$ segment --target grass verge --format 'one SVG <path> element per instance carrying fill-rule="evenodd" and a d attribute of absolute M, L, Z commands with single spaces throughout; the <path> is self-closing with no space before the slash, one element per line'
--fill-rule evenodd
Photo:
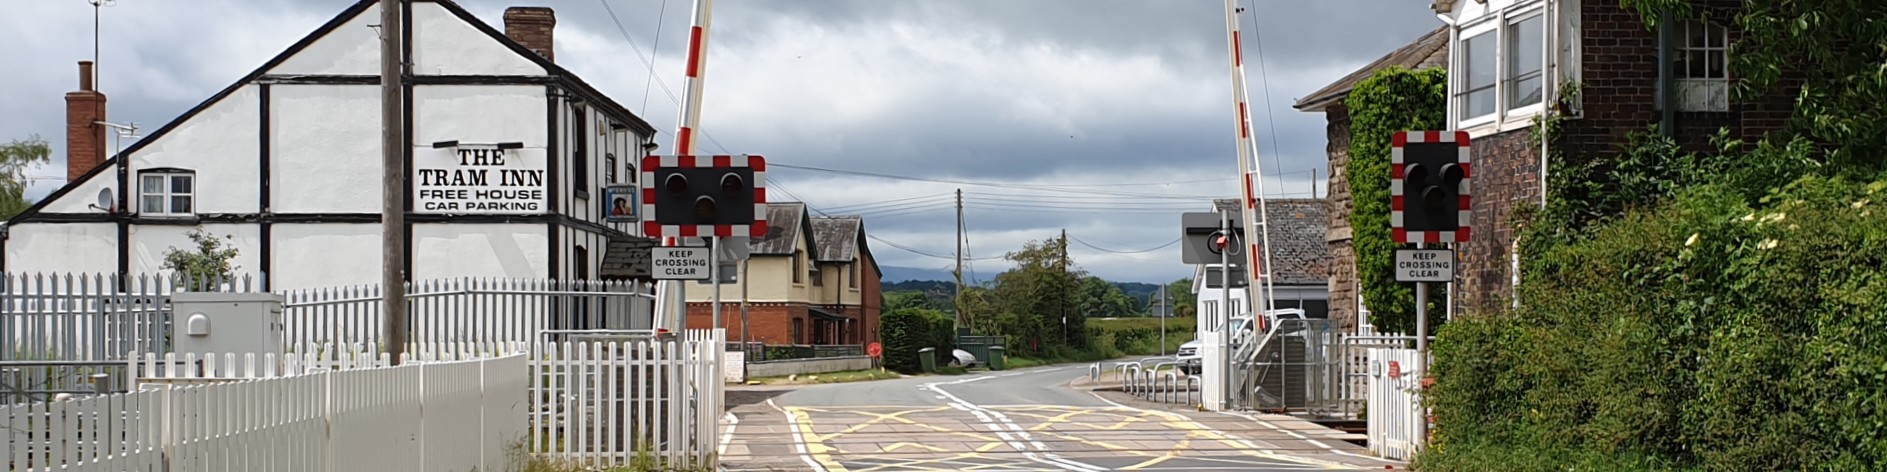
<path fill-rule="evenodd" d="M 858 382 L 900 378 L 902 374 L 878 369 L 822 373 L 795 376 L 767 377 L 758 377 L 751 380 L 762 385 L 801 385 Z"/>

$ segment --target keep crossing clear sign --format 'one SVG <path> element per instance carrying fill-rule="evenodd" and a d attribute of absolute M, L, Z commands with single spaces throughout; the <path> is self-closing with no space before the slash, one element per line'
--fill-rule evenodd
<path fill-rule="evenodd" d="M 1455 263 L 1453 250 L 1397 250 L 1395 256 L 1395 273 L 1397 282 L 1449 282 L 1453 280 Z"/>
<path fill-rule="evenodd" d="M 652 251 L 651 269 L 653 278 L 660 280 L 708 280 L 711 275 L 709 247 L 654 247 Z"/>

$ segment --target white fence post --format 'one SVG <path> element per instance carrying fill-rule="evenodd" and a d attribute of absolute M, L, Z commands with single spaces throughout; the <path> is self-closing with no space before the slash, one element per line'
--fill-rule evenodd
<path fill-rule="evenodd" d="M 1369 387 L 1367 421 L 1370 449 L 1383 457 L 1395 459 L 1408 459 L 1425 446 L 1419 423 L 1425 414 L 1419 390 L 1419 379 L 1424 373 L 1415 370 L 1419 352 L 1412 349 L 1370 349 L 1368 353 L 1369 363 Z"/>

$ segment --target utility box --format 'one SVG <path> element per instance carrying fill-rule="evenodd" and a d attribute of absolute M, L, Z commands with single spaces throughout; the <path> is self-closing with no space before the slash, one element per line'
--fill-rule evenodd
<path fill-rule="evenodd" d="M 180 292 L 172 295 L 172 347 L 177 354 L 272 353 L 279 355 L 285 353 L 285 327 L 283 317 L 284 297 L 278 294 L 255 293 Z"/>

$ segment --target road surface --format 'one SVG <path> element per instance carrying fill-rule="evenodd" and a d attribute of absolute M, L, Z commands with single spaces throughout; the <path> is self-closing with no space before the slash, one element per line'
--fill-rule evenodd
<path fill-rule="evenodd" d="M 1087 375 L 1087 366 L 1064 366 L 953 376 L 928 376 L 860 383 L 808 386 L 795 389 L 732 389 L 729 393 L 731 424 L 723 428 L 722 463 L 725 470 L 791 470 L 836 471 L 1021 470 L 1092 472 L 1107 470 L 1218 471 L 1380 470 L 1401 464 L 1368 458 L 1366 450 L 1346 443 L 1313 440 L 1253 417 L 1135 407 L 1067 384 Z"/>

